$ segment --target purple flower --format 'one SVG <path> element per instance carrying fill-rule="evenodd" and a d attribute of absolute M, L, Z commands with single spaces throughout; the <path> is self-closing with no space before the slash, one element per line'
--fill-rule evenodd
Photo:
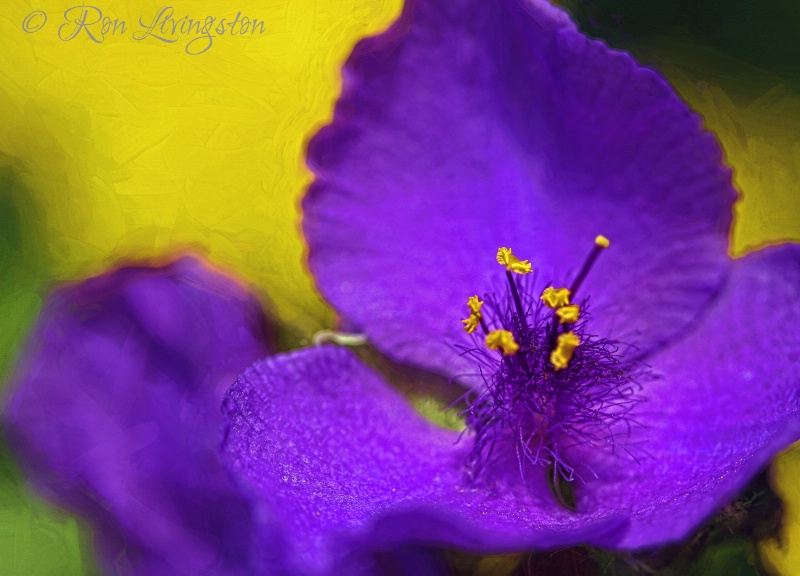
<path fill-rule="evenodd" d="M 197 260 L 185 258 L 160 268 L 130 267 L 59 290 L 50 297 L 17 371 L 14 393 L 4 413 L 5 430 L 36 488 L 56 503 L 89 517 L 103 568 L 113 574 L 247 574 L 250 544 L 250 504 L 228 477 L 217 454 L 221 424 L 220 403 L 224 393 L 241 369 L 270 352 L 264 318 L 256 301 L 237 285 L 202 266 Z"/>
<path fill-rule="evenodd" d="M 398 393 L 345 349 L 322 347 L 269 358 L 246 370 L 226 396 L 225 460 L 257 503 L 256 540 L 281 539 L 282 546 L 257 559 L 260 572 L 330 573 L 370 569 L 370 554 L 404 543 L 424 543 L 484 552 L 542 549 L 584 543 L 616 550 L 640 550 L 683 539 L 740 491 L 775 453 L 800 437 L 799 373 L 800 249 L 777 247 L 732 262 L 726 254 L 734 192 L 715 140 L 659 76 L 580 33 L 562 12 L 541 1 L 452 2 L 419 0 L 408 2 L 400 21 L 382 36 L 359 43 L 344 70 L 344 91 L 333 120 L 310 144 L 309 161 L 317 177 L 304 203 L 310 265 L 321 291 L 340 313 L 346 329 L 360 332 L 391 358 L 444 374 L 469 387 L 466 434 L 441 429 L 421 418 Z M 559 328 L 538 298 L 546 286 L 571 286 L 597 233 L 613 241 L 579 287 L 583 316 L 572 330 Z M 518 345 L 485 352 L 484 335 L 464 340 L 461 322 L 468 296 L 481 295 L 487 332 L 507 329 Z M 493 257 L 500 246 L 511 246 L 536 269 L 537 279 L 508 281 Z M 555 361 L 559 334 L 574 331 L 578 346 Z"/>
<path fill-rule="evenodd" d="M 583 543 L 619 550 L 637 550 L 680 540 L 731 498 L 779 450 L 800 437 L 799 394 L 800 249 L 778 247 L 732 262 L 726 254 L 734 191 L 715 141 L 657 75 L 580 34 L 564 13 L 544 2 L 409 0 L 400 21 L 382 36 L 359 43 L 345 68 L 345 87 L 333 121 L 312 140 L 308 157 L 317 177 L 304 203 L 310 264 L 322 292 L 340 312 L 346 328 L 363 333 L 390 358 L 446 375 L 468 388 L 465 434 L 436 427 L 347 349 L 324 346 L 268 357 L 244 371 L 217 408 L 236 372 L 268 353 L 262 315 L 244 291 L 187 259 L 161 269 L 126 269 L 57 292 L 47 307 L 17 376 L 17 388 L 5 415 L 10 437 L 39 486 L 59 502 L 90 515 L 109 571 L 142 573 L 360 574 L 377 572 L 387 553 L 417 575 L 438 568 L 416 545 L 455 547 L 476 552 L 538 550 Z M 581 305 L 578 322 L 561 327 L 539 297 L 548 285 L 572 287 L 572 304 Z M 532 264 L 536 274 L 508 278 L 494 258 L 498 247 L 509 245 Z M 576 289 L 586 251 L 599 232 L 613 242 Z M 483 300 L 471 337 L 462 331 L 468 296 Z M 495 350 L 486 350 L 484 331 L 500 330 Z M 215 450 L 223 422 L 222 455 Z"/>

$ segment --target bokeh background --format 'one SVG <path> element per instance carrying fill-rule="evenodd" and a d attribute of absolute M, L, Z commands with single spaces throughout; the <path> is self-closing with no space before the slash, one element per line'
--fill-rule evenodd
<path fill-rule="evenodd" d="M 401 10 L 401 0 L 307 0 L 173 1 L 175 16 L 231 18 L 237 13 L 265 22 L 264 35 L 219 36 L 204 54 L 186 54 L 187 36 L 174 43 L 131 39 L 138 18 L 151 21 L 164 2 L 147 0 L 94 2 L 107 18 L 128 21 L 129 31 L 94 41 L 84 32 L 71 39 L 59 38 L 58 29 L 73 0 L 11 1 L 4 2 L 0 20 L 0 380 L 5 383 L 47 291 L 56 283 L 96 274 L 122 261 L 158 258 L 191 249 L 252 287 L 281 325 L 281 348 L 304 344 L 317 329 L 333 327 L 334 315 L 315 292 L 304 264 L 304 247 L 299 226 L 299 201 L 311 178 L 303 160 L 305 143 L 330 117 L 340 86 L 339 69 L 357 40 L 387 27 Z M 767 244 L 800 238 L 800 2 L 729 0 L 563 0 L 586 33 L 633 53 L 638 59 L 662 72 L 719 138 L 740 194 L 730 252 L 737 256 Z M 15 575 L 96 574 L 88 529 L 77 519 L 45 504 L 26 489 L 23 476 L 0 436 L 0 573 Z M 782 546 L 771 540 L 760 545 L 772 569 L 784 574 L 800 574 L 800 449 L 783 454 L 773 467 L 773 485 L 787 500 Z M 35 10 L 45 11 L 48 21 L 37 33 L 22 30 L 26 17 Z"/>

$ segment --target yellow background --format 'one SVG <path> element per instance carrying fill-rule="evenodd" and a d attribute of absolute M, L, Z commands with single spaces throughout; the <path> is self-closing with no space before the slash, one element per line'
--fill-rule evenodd
<path fill-rule="evenodd" d="M 108 17 L 129 22 L 127 34 L 106 36 L 102 44 L 95 43 L 83 32 L 68 42 L 57 37 L 64 11 L 76 4 L 70 1 L 4 2 L 0 21 L 0 225 L 5 226 L 6 246 L 0 233 L 0 266 L 0 375 L 9 371 L 19 342 L 41 305 L 41 296 L 51 282 L 97 274 L 122 258 L 147 258 L 190 248 L 257 289 L 299 340 L 333 321 L 332 312 L 321 302 L 304 267 L 304 248 L 299 229 L 299 200 L 311 177 L 304 164 L 305 141 L 330 118 L 340 84 L 340 68 L 357 39 L 385 29 L 399 12 L 399 0 L 310 0 L 173 1 L 175 16 L 232 18 L 237 12 L 266 22 L 263 36 L 219 36 L 204 54 L 191 56 L 183 52 L 190 36 L 171 43 L 131 38 L 139 17 L 151 21 L 164 1 L 92 2 Z M 73 519 L 55 513 L 30 497 L 22 487 L 23 477 L 6 455 L 0 477 L 0 572 L 27 576 L 81 574 L 94 569 L 86 534 Z M 49 19 L 42 30 L 28 35 L 21 28 L 26 15 L 35 10 L 46 10 Z"/>

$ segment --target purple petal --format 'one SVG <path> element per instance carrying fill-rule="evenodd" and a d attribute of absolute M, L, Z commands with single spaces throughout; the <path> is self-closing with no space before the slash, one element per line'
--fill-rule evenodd
<path fill-rule="evenodd" d="M 492 552 L 547 548 L 589 539 L 592 534 L 606 533 L 618 527 L 622 520 L 604 512 L 592 518 L 577 517 L 558 507 L 551 495 L 544 475 L 521 487 L 516 462 L 499 463 L 490 482 L 472 486 L 463 475 L 468 441 L 457 442 L 458 433 L 435 427 L 412 410 L 404 399 L 345 349 L 320 347 L 267 358 L 246 371 L 228 393 L 223 406 L 229 421 L 223 457 L 259 503 L 261 542 L 284 539 L 286 556 L 262 558 L 261 573 L 268 574 L 285 565 L 290 573 L 341 574 L 344 560 L 361 567 L 366 561 L 355 542 L 366 542 L 370 552 L 417 542 Z"/>
<path fill-rule="evenodd" d="M 317 177 L 304 202 L 304 229 L 310 245 L 309 262 L 320 289 L 351 329 L 363 331 L 386 355 L 450 374 L 463 368 L 444 345 L 458 337 L 467 297 L 490 289 L 492 279 L 503 276 L 493 257 L 499 246 L 510 246 L 538 270 L 542 281 L 566 285 L 584 260 L 597 233 L 608 236 L 613 244 L 591 273 L 581 293 L 591 296 L 598 331 L 638 345 L 642 354 L 680 333 L 706 306 L 719 287 L 727 267 L 726 252 L 734 192 L 717 143 L 661 77 L 637 65 L 630 56 L 583 37 L 564 13 L 542 1 L 446 2 L 442 0 L 408 1 L 400 21 L 383 35 L 358 44 L 344 69 L 344 88 L 331 125 L 320 131 L 309 146 L 309 163 Z"/>
<path fill-rule="evenodd" d="M 260 557 L 259 573 L 269 573 L 281 566 L 292 572 L 327 574 L 352 563 L 352 573 L 370 572 L 369 553 L 411 543 L 424 543 L 482 552 L 533 550 L 582 543 L 614 549 L 642 549 L 682 539 L 733 497 L 774 454 L 800 437 L 800 370 L 796 362 L 800 349 L 796 327 L 800 319 L 800 249 L 786 248 L 752 256 L 736 263 L 732 281 L 707 317 L 709 321 L 681 343 L 654 359 L 654 370 L 664 378 L 649 384 L 634 416 L 643 426 L 634 427 L 628 444 L 639 454 L 639 461 L 601 448 L 580 447 L 571 453 L 582 471 L 592 468 L 598 477 L 584 474 L 585 483 L 576 480 L 577 513 L 569 512 L 557 505 L 547 484 L 545 469 L 529 470 L 522 479 L 516 458 L 500 450 L 481 477 L 471 481 L 464 472 L 471 439 L 427 423 L 409 407 L 406 401 L 346 350 L 326 346 L 265 359 L 246 371 L 230 390 L 223 405 L 229 423 L 223 447 L 225 461 L 257 503 L 260 541 L 281 541 L 283 554 Z"/>
<path fill-rule="evenodd" d="M 596 470 L 603 480 L 588 487 L 586 506 L 629 508 L 632 512 L 630 529 L 620 541 L 602 543 L 633 550 L 680 538 L 688 534 L 698 523 L 731 501 L 753 476 L 779 452 L 800 438 L 800 246 L 786 246 L 766 250 L 736 261 L 728 285 L 703 322 L 688 338 L 651 359 L 654 370 L 664 378 L 648 386 L 639 419 L 648 426 L 641 439 L 652 456 L 622 469 L 601 462 Z"/>
<path fill-rule="evenodd" d="M 161 268 L 126 268 L 57 291 L 47 303 L 16 377 L 15 390 L 4 417 L 11 440 L 38 488 L 69 509 L 91 517 L 102 559 L 110 572 L 146 574 L 247 574 L 250 537 L 250 508 L 230 482 L 217 457 L 221 418 L 219 407 L 224 392 L 242 369 L 267 353 L 265 321 L 257 302 L 235 283 L 205 268 L 198 261 L 186 258 Z"/>

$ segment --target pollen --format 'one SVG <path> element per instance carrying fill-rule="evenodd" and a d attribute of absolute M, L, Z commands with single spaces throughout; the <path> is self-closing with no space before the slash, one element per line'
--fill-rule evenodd
<path fill-rule="evenodd" d="M 481 307 L 483 306 L 484 302 L 480 300 L 478 296 L 476 295 L 468 298 L 467 305 L 472 315 L 475 315 L 480 317 L 481 313 Z"/>
<path fill-rule="evenodd" d="M 600 248 L 604 249 L 609 247 L 610 245 L 610 240 L 606 237 L 602 235 L 598 235 L 595 239 L 595 245 Z"/>
<path fill-rule="evenodd" d="M 467 334 L 472 334 L 476 329 L 480 322 L 480 318 L 474 315 L 470 315 L 469 317 L 461 321 Z"/>
<path fill-rule="evenodd" d="M 555 313 L 560 324 L 574 324 L 579 320 L 580 314 L 580 306 L 575 304 L 559 307 Z"/>
<path fill-rule="evenodd" d="M 540 298 L 547 307 L 554 309 L 560 308 L 569 305 L 571 293 L 569 289 L 565 288 L 558 288 L 548 287 L 543 292 Z"/>
<path fill-rule="evenodd" d="M 580 339 L 576 336 L 574 332 L 567 332 L 559 335 L 556 343 L 556 347 L 552 352 L 550 356 L 550 361 L 556 372 L 566 368 L 573 355 L 574 351 L 580 344 Z"/>
<path fill-rule="evenodd" d="M 498 249 L 496 259 L 498 263 L 506 267 L 507 272 L 512 272 L 523 275 L 532 272 L 532 266 L 528 260 L 521 260 L 512 254 L 512 250 L 510 248 L 502 247 Z"/>
<path fill-rule="evenodd" d="M 480 324 L 482 316 L 481 313 L 481 309 L 483 302 L 476 296 L 470 296 L 467 302 L 467 305 L 470 311 L 470 314 L 468 318 L 462 320 L 462 323 L 467 334 L 472 334 Z"/>
<path fill-rule="evenodd" d="M 492 350 L 501 350 L 504 356 L 510 356 L 516 354 L 519 350 L 519 346 L 515 340 L 511 331 L 505 330 L 495 330 L 488 333 L 485 339 L 486 346 Z"/>

